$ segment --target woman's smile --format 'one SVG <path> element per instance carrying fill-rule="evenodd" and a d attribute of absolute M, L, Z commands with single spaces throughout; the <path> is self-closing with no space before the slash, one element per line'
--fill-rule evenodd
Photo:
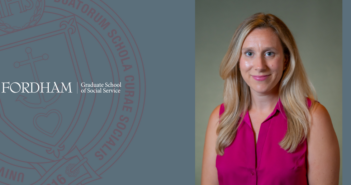
<path fill-rule="evenodd" d="M 241 75 L 248 86 L 250 87 L 251 93 L 268 94 L 273 93 L 277 93 L 279 89 L 279 83 L 283 73 L 284 67 L 284 60 L 285 58 L 282 45 L 278 35 L 274 32 L 272 28 L 259 28 L 252 30 L 245 39 L 242 46 L 241 55 L 239 62 Z"/>
<path fill-rule="evenodd" d="M 258 81 L 262 81 L 266 80 L 269 76 L 270 75 L 252 75 L 253 78 Z"/>

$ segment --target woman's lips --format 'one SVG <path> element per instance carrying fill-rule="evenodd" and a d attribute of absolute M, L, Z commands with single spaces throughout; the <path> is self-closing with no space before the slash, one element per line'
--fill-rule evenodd
<path fill-rule="evenodd" d="M 269 75 L 258 75 L 256 76 L 252 76 L 255 80 L 259 81 L 263 81 L 268 78 Z"/>

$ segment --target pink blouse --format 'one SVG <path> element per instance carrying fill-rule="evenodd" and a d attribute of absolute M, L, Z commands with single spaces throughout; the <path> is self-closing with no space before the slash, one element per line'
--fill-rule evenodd
<path fill-rule="evenodd" d="M 289 153 L 280 147 L 279 143 L 285 136 L 287 129 L 287 121 L 281 101 L 279 100 L 274 110 L 261 125 L 257 142 L 257 148 L 255 145 L 254 135 L 248 111 L 246 113 L 243 122 L 239 127 L 235 139 L 231 145 L 224 149 L 224 156 L 217 155 L 216 164 L 218 175 L 219 185 L 308 185 L 307 174 L 307 142 L 306 140 L 301 143 L 293 153 Z M 222 104 L 220 108 L 220 116 L 224 111 L 224 105 Z M 310 106 L 310 100 L 308 100 L 308 106 Z"/>

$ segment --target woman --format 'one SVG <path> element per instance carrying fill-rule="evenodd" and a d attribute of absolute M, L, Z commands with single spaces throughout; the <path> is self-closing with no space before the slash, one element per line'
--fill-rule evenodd
<path fill-rule="evenodd" d="M 225 81 L 224 96 L 224 103 L 216 107 L 210 117 L 206 133 L 203 159 L 202 178 L 202 185 L 244 185 L 248 184 L 269 185 L 338 185 L 340 158 L 338 142 L 329 114 L 325 107 L 316 101 L 313 85 L 308 80 L 293 37 L 286 25 L 274 15 L 258 13 L 250 17 L 241 23 L 234 34 L 227 53 L 221 63 L 220 74 Z"/>

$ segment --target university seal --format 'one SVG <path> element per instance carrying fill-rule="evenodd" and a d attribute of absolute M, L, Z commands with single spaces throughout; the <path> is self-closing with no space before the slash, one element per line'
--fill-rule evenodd
<path fill-rule="evenodd" d="M 98 184 L 102 174 L 118 161 L 131 142 L 138 128 L 142 115 L 144 106 L 146 89 L 146 81 L 142 59 L 137 44 L 130 31 L 114 10 L 105 2 L 101 0 L 93 0 L 89 1 L 77 0 L 0 0 L 0 53 L 1 59 L 0 74 L 1 84 L 5 84 L 5 93 L 1 93 L 0 100 L 0 183 L 5 184 L 27 185 Z M 112 90 L 105 91 L 114 93 L 83 93 L 83 88 L 81 84 L 107 84 Z M 40 85 L 40 90 L 36 89 L 36 84 Z M 91 86 L 93 90 L 100 87 Z"/>

